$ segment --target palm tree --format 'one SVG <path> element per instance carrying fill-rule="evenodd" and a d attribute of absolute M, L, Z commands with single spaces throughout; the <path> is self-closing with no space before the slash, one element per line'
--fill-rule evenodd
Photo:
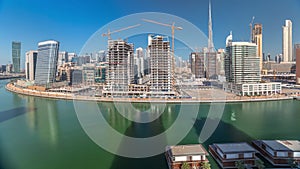
<path fill-rule="evenodd" d="M 210 162 L 201 162 L 200 166 L 201 164 L 201 169 L 211 169 L 211 167 L 209 163 Z"/>
<path fill-rule="evenodd" d="M 181 167 L 181 169 L 191 169 L 190 165 L 186 162 L 184 162 Z"/>
<path fill-rule="evenodd" d="M 264 163 L 262 160 L 258 159 L 256 161 L 255 159 L 255 164 L 258 169 L 264 169 L 265 168 Z"/>
<path fill-rule="evenodd" d="M 245 169 L 245 165 L 243 161 L 237 161 L 236 160 L 235 165 L 238 169 Z"/>

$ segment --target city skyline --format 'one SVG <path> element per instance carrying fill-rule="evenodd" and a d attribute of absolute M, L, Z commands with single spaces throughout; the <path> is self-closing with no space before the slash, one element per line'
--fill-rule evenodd
<path fill-rule="evenodd" d="M 208 20 L 208 0 L 202 1 L 191 1 L 184 9 L 178 0 L 172 3 L 161 2 L 161 6 L 159 6 L 146 2 L 142 5 L 134 0 L 127 4 L 123 2 L 117 0 L 110 2 L 99 2 L 89 1 L 89 3 L 81 3 L 77 1 L 70 6 L 66 3 L 62 3 L 57 7 L 47 2 L 36 2 L 32 1 L 28 3 L 20 2 L 20 5 L 14 7 L 14 3 L 6 0 L 0 2 L 0 14 L 5 17 L 0 18 L 1 23 L 6 26 L 0 28 L 0 34 L 3 38 L 0 38 L 0 63 L 5 64 L 11 62 L 9 44 L 13 41 L 22 41 L 22 48 L 21 59 L 24 63 L 25 52 L 31 50 L 36 50 L 35 46 L 40 41 L 50 39 L 58 39 L 61 43 L 61 51 L 75 52 L 79 53 L 83 45 L 90 36 L 101 27 L 107 23 L 122 16 L 138 12 L 153 11 L 169 13 L 186 19 L 194 24 L 208 36 L 208 30 L 207 26 Z M 252 16 L 256 18 L 254 22 L 263 24 L 264 28 L 263 53 L 270 53 L 272 57 L 282 52 L 281 41 L 282 37 L 281 28 L 286 19 L 290 19 L 294 23 L 293 38 L 293 44 L 300 42 L 300 29 L 297 28 L 300 22 L 300 17 L 296 15 L 297 11 L 300 7 L 300 2 L 295 0 L 286 2 L 279 1 L 263 2 L 257 0 L 260 6 L 255 5 L 255 1 L 243 2 L 238 2 L 233 0 L 222 2 L 212 0 L 212 22 L 214 34 L 214 44 L 216 48 L 225 48 L 225 39 L 229 31 L 233 31 L 237 40 L 248 41 L 250 31 L 249 26 Z M 110 11 L 104 8 L 98 11 L 95 7 L 111 5 Z M 37 26 L 31 25 L 37 20 L 42 23 Z M 128 9 L 134 8 L 131 10 L 117 10 L 120 9 Z M 163 8 L 162 6 L 171 6 L 168 8 Z M 71 11 L 72 15 L 67 12 L 60 11 Z M 22 25 L 22 29 L 19 29 L 18 25 Z M 255 7 L 255 12 L 250 9 Z M 129 8 L 128 4 L 134 4 Z M 272 3 L 272 9 L 268 8 Z M 196 11 L 191 15 L 190 11 Z M 247 9 L 242 7 L 247 5 Z M 77 9 L 80 5 L 83 7 Z M 85 11 L 94 11 L 92 12 L 83 12 Z M 20 22 L 12 22 L 16 20 Z M 188 58 L 187 54 L 184 58 Z M 25 12 L 24 16 L 22 12 Z M 32 10 L 27 9 L 32 8 Z"/>

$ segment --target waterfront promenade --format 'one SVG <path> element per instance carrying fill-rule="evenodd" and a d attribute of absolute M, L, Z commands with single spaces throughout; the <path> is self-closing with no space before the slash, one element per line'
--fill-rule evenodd
<path fill-rule="evenodd" d="M 12 79 L 19 78 L 23 78 L 26 76 L 23 74 L 19 74 L 13 75 L 15 74 L 9 75 L 3 75 L 1 73 L 0 77 L 0 80 Z"/>
<path fill-rule="evenodd" d="M 295 97 L 279 95 L 273 96 L 263 96 L 251 97 L 243 96 L 245 97 L 236 96 L 230 93 L 226 93 L 226 92 L 221 90 L 221 89 L 199 90 L 197 94 L 202 97 L 182 98 L 171 99 L 157 98 L 112 98 L 104 97 L 86 96 L 77 94 L 69 93 L 54 92 L 40 91 L 22 88 L 17 87 L 12 84 L 13 83 L 9 83 L 5 86 L 8 91 L 24 95 L 49 98 L 55 99 L 76 100 L 88 101 L 105 102 L 134 102 L 139 103 L 156 102 L 161 103 L 159 102 L 168 103 L 221 103 L 228 102 L 226 103 L 233 102 L 251 102 L 266 101 L 287 100 L 291 100 Z"/>

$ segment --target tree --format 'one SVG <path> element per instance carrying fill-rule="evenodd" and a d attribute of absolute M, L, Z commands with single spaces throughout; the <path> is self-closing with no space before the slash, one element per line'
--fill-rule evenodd
<path fill-rule="evenodd" d="M 210 162 L 201 162 L 201 169 L 211 169 L 211 167 L 209 163 Z"/>
<path fill-rule="evenodd" d="M 256 161 L 255 159 L 255 164 L 258 169 L 264 169 L 265 168 L 264 163 L 262 160 L 258 159 Z"/>
<path fill-rule="evenodd" d="M 237 161 L 236 160 L 235 165 L 238 169 L 245 169 L 245 165 L 243 161 Z"/>
<path fill-rule="evenodd" d="M 186 162 L 184 162 L 181 167 L 181 169 L 191 169 L 190 165 Z"/>

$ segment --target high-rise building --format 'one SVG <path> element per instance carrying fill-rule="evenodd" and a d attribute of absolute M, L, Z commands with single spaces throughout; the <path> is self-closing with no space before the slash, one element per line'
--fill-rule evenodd
<path fill-rule="evenodd" d="M 29 51 L 27 52 L 26 52 L 25 69 L 26 79 L 32 81 L 36 80 L 35 79 L 36 68 L 37 58 L 38 52 L 36 51 Z"/>
<path fill-rule="evenodd" d="M 6 73 L 12 73 L 12 71 L 13 65 L 11 64 L 7 64 L 6 67 Z"/>
<path fill-rule="evenodd" d="M 133 69 L 133 51 L 134 47 L 133 44 L 127 43 L 126 41 L 122 40 L 109 40 L 108 43 L 108 58 L 107 84 L 106 89 L 108 92 L 108 94 L 115 95 L 125 95 L 128 91 L 128 85 L 132 83 L 134 79 L 133 78 L 134 74 Z"/>
<path fill-rule="evenodd" d="M 260 69 L 262 70 L 263 59 L 262 40 L 263 36 L 262 31 L 263 27 L 262 29 L 262 24 L 255 24 L 252 30 L 252 43 L 255 43 L 257 46 L 258 51 L 258 55 L 260 59 Z"/>
<path fill-rule="evenodd" d="M 282 29 L 282 50 L 283 58 L 283 62 L 292 62 L 293 60 L 293 56 L 292 35 L 292 21 L 290 20 L 285 20 L 285 24 Z"/>
<path fill-rule="evenodd" d="M 20 60 L 21 56 L 20 58 L 21 54 L 21 42 L 14 42 L 16 41 L 12 42 L 12 54 L 13 68 L 13 72 L 16 73 L 20 73 Z"/>
<path fill-rule="evenodd" d="M 83 65 L 82 73 L 83 79 L 84 80 L 82 80 L 85 85 L 91 85 L 95 83 L 95 65 L 93 64 L 85 64 L 87 65 Z"/>
<path fill-rule="evenodd" d="M 294 52 L 296 59 L 296 80 L 297 84 L 300 84 L 300 44 L 295 44 L 295 52 Z"/>
<path fill-rule="evenodd" d="M 68 60 L 67 58 L 68 62 L 75 62 L 74 59 L 77 58 L 77 54 L 75 53 L 68 53 Z"/>
<path fill-rule="evenodd" d="M 223 49 L 218 49 L 217 54 L 217 75 L 221 75 L 224 76 L 225 74 L 224 61 L 225 63 L 225 50 Z"/>
<path fill-rule="evenodd" d="M 206 78 L 209 79 L 216 79 L 217 77 L 217 52 L 213 51 L 214 52 L 209 52 L 209 51 L 205 53 L 205 70 Z"/>
<path fill-rule="evenodd" d="M 225 67 L 225 71 L 226 81 L 229 82 L 236 84 L 251 83 L 258 83 L 261 81 L 260 72 L 260 59 L 257 54 L 257 45 L 253 43 L 245 42 L 231 42 L 226 48 Z"/>
<path fill-rule="evenodd" d="M 59 67 L 63 65 L 64 63 L 68 62 L 68 52 L 64 51 L 60 51 L 62 52 L 59 52 L 58 56 L 57 67 Z"/>
<path fill-rule="evenodd" d="M 156 96 L 167 95 L 173 95 L 175 94 L 173 90 L 173 68 L 173 61 L 172 56 L 170 50 L 170 43 L 167 38 L 157 35 L 158 36 L 149 35 L 148 38 L 148 48 L 147 48 L 149 56 L 150 74 L 150 91 L 153 96 L 158 95 Z"/>
<path fill-rule="evenodd" d="M 141 48 L 137 48 L 136 51 L 134 59 L 134 64 L 136 68 L 137 71 L 135 73 L 138 78 L 140 78 L 144 76 L 144 50 L 140 47 Z"/>
<path fill-rule="evenodd" d="M 45 85 L 50 84 L 55 82 L 55 79 L 57 67 L 58 54 L 59 48 L 59 42 L 52 40 L 47 40 L 49 41 L 45 41 L 38 43 L 38 50 L 37 61 L 35 79 L 35 84 L 40 85 Z"/>
<path fill-rule="evenodd" d="M 208 31 L 208 44 L 207 51 L 205 50 L 203 51 L 205 56 L 205 66 L 204 64 L 205 70 L 205 75 L 207 79 L 215 79 L 217 76 L 217 53 L 214 47 L 213 38 L 212 20 L 211 7 L 211 1 L 209 1 L 209 14 Z"/>
<path fill-rule="evenodd" d="M 211 0 L 209 0 L 209 15 L 208 30 L 208 52 L 215 52 L 213 40 L 213 34 L 212 25 L 212 21 L 211 6 Z"/>
<path fill-rule="evenodd" d="M 195 78 L 205 78 L 204 60 L 204 56 L 203 52 L 192 52 L 190 55 L 191 70 L 192 74 L 196 75 L 195 76 Z"/>

